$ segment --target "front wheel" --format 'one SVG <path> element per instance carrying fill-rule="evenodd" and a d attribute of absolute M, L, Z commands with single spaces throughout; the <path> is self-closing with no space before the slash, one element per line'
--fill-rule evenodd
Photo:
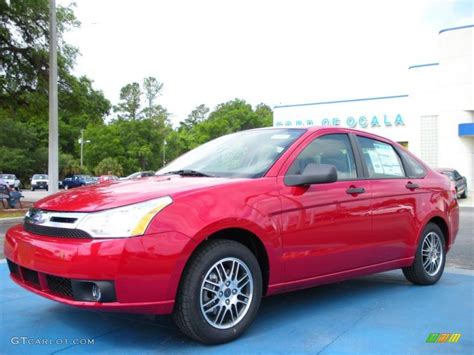
<path fill-rule="evenodd" d="M 410 267 L 403 268 L 402 270 L 407 280 L 419 285 L 431 285 L 436 283 L 442 276 L 444 269 L 446 257 L 446 253 L 445 238 L 440 228 L 435 223 L 429 223 L 424 229 L 421 240 L 418 246 L 414 262 Z"/>
<path fill-rule="evenodd" d="M 460 198 L 462 199 L 466 199 L 468 196 L 467 186 L 464 191 L 461 195 Z"/>
<path fill-rule="evenodd" d="M 262 277 L 259 264 L 254 254 L 245 246 L 237 242 L 229 240 L 212 240 L 206 242 L 191 258 L 182 277 L 173 315 L 176 324 L 184 334 L 196 340 L 206 344 L 220 344 L 236 339 L 250 326 L 256 315 L 260 304 L 262 293 Z"/>
<path fill-rule="evenodd" d="M 64 189 L 67 190 L 69 189 L 69 186 L 67 185 L 65 185 Z"/>

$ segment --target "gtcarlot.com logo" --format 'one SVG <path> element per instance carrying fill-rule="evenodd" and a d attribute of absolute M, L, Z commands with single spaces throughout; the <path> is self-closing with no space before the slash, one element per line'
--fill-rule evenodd
<path fill-rule="evenodd" d="M 16 345 L 95 345 L 95 339 L 83 338 L 76 338 L 72 339 L 64 338 L 36 338 L 24 336 L 15 336 L 10 339 L 11 344 Z"/>

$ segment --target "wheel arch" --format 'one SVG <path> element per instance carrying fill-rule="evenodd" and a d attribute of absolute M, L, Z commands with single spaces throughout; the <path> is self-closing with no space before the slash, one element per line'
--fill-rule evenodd
<path fill-rule="evenodd" d="M 445 246 L 447 250 L 450 244 L 450 237 L 449 228 L 447 223 L 442 217 L 438 216 L 434 216 L 426 223 L 424 227 L 430 223 L 432 223 L 436 225 L 440 228 L 443 233 L 443 234 L 445 241 Z"/>
<path fill-rule="evenodd" d="M 222 228 L 209 231 L 206 235 L 202 235 L 198 238 L 194 238 L 195 243 L 192 250 L 188 256 L 180 275 L 180 283 L 184 273 L 190 261 L 199 249 L 205 246 L 206 242 L 210 240 L 219 240 L 219 239 L 236 241 L 247 247 L 255 256 L 262 272 L 262 278 L 263 284 L 262 295 L 266 295 L 270 281 L 270 271 L 272 263 L 272 258 L 262 240 L 257 234 L 246 228 L 240 227 L 227 226 Z"/>
<path fill-rule="evenodd" d="M 270 265 L 268 253 L 263 243 L 257 235 L 247 229 L 241 228 L 226 228 L 213 233 L 204 240 L 218 240 L 216 239 L 232 240 L 242 244 L 252 251 L 256 258 L 260 266 L 262 273 L 263 287 L 262 294 L 266 295 L 268 289 L 270 272 Z"/>
<path fill-rule="evenodd" d="M 425 222 L 421 224 L 421 228 L 418 234 L 417 243 L 416 241 L 415 247 L 415 251 L 422 238 L 423 232 L 428 224 L 432 223 L 436 225 L 440 228 L 443 233 L 444 239 L 445 239 L 445 243 L 446 251 L 448 251 L 451 244 L 451 236 L 449 226 L 446 220 L 442 216 L 438 215 L 433 215 L 426 218 Z"/>

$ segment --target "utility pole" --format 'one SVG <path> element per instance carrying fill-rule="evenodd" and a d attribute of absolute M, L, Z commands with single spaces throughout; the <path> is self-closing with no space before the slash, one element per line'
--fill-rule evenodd
<path fill-rule="evenodd" d="M 49 133 L 48 168 L 48 174 L 49 178 L 48 183 L 48 189 L 49 193 L 56 193 L 58 190 L 58 115 L 57 78 L 57 35 L 56 12 L 56 0 L 50 0 L 50 9 L 49 28 L 50 32 L 49 43 Z"/>
<path fill-rule="evenodd" d="M 84 141 L 84 129 L 81 129 L 81 138 L 79 139 L 80 147 L 80 166 L 82 169 L 83 165 L 83 159 L 84 145 L 85 143 L 89 143 L 92 141 L 88 140 Z"/>
<path fill-rule="evenodd" d="M 166 164 L 166 147 L 167 143 L 165 138 L 163 142 L 163 168 Z"/>

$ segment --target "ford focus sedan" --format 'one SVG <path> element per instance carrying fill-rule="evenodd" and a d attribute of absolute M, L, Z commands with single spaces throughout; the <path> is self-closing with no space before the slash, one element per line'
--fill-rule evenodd
<path fill-rule="evenodd" d="M 419 285 L 433 285 L 442 277 L 447 253 L 455 241 L 460 219 L 455 188 L 447 177 L 434 171 L 397 143 L 368 133 L 343 128 L 270 128 L 245 131 L 221 137 L 192 150 L 157 172 L 157 176 L 127 181 L 111 181 L 59 193 L 38 201 L 27 214 L 23 224 L 13 227 L 6 233 L 5 252 L 12 280 L 31 292 L 62 303 L 87 309 L 160 314 L 172 314 L 177 325 L 187 336 L 207 344 L 223 343 L 237 338 L 248 328 L 257 314 L 262 297 L 393 269 L 401 268 L 409 281 Z"/>

